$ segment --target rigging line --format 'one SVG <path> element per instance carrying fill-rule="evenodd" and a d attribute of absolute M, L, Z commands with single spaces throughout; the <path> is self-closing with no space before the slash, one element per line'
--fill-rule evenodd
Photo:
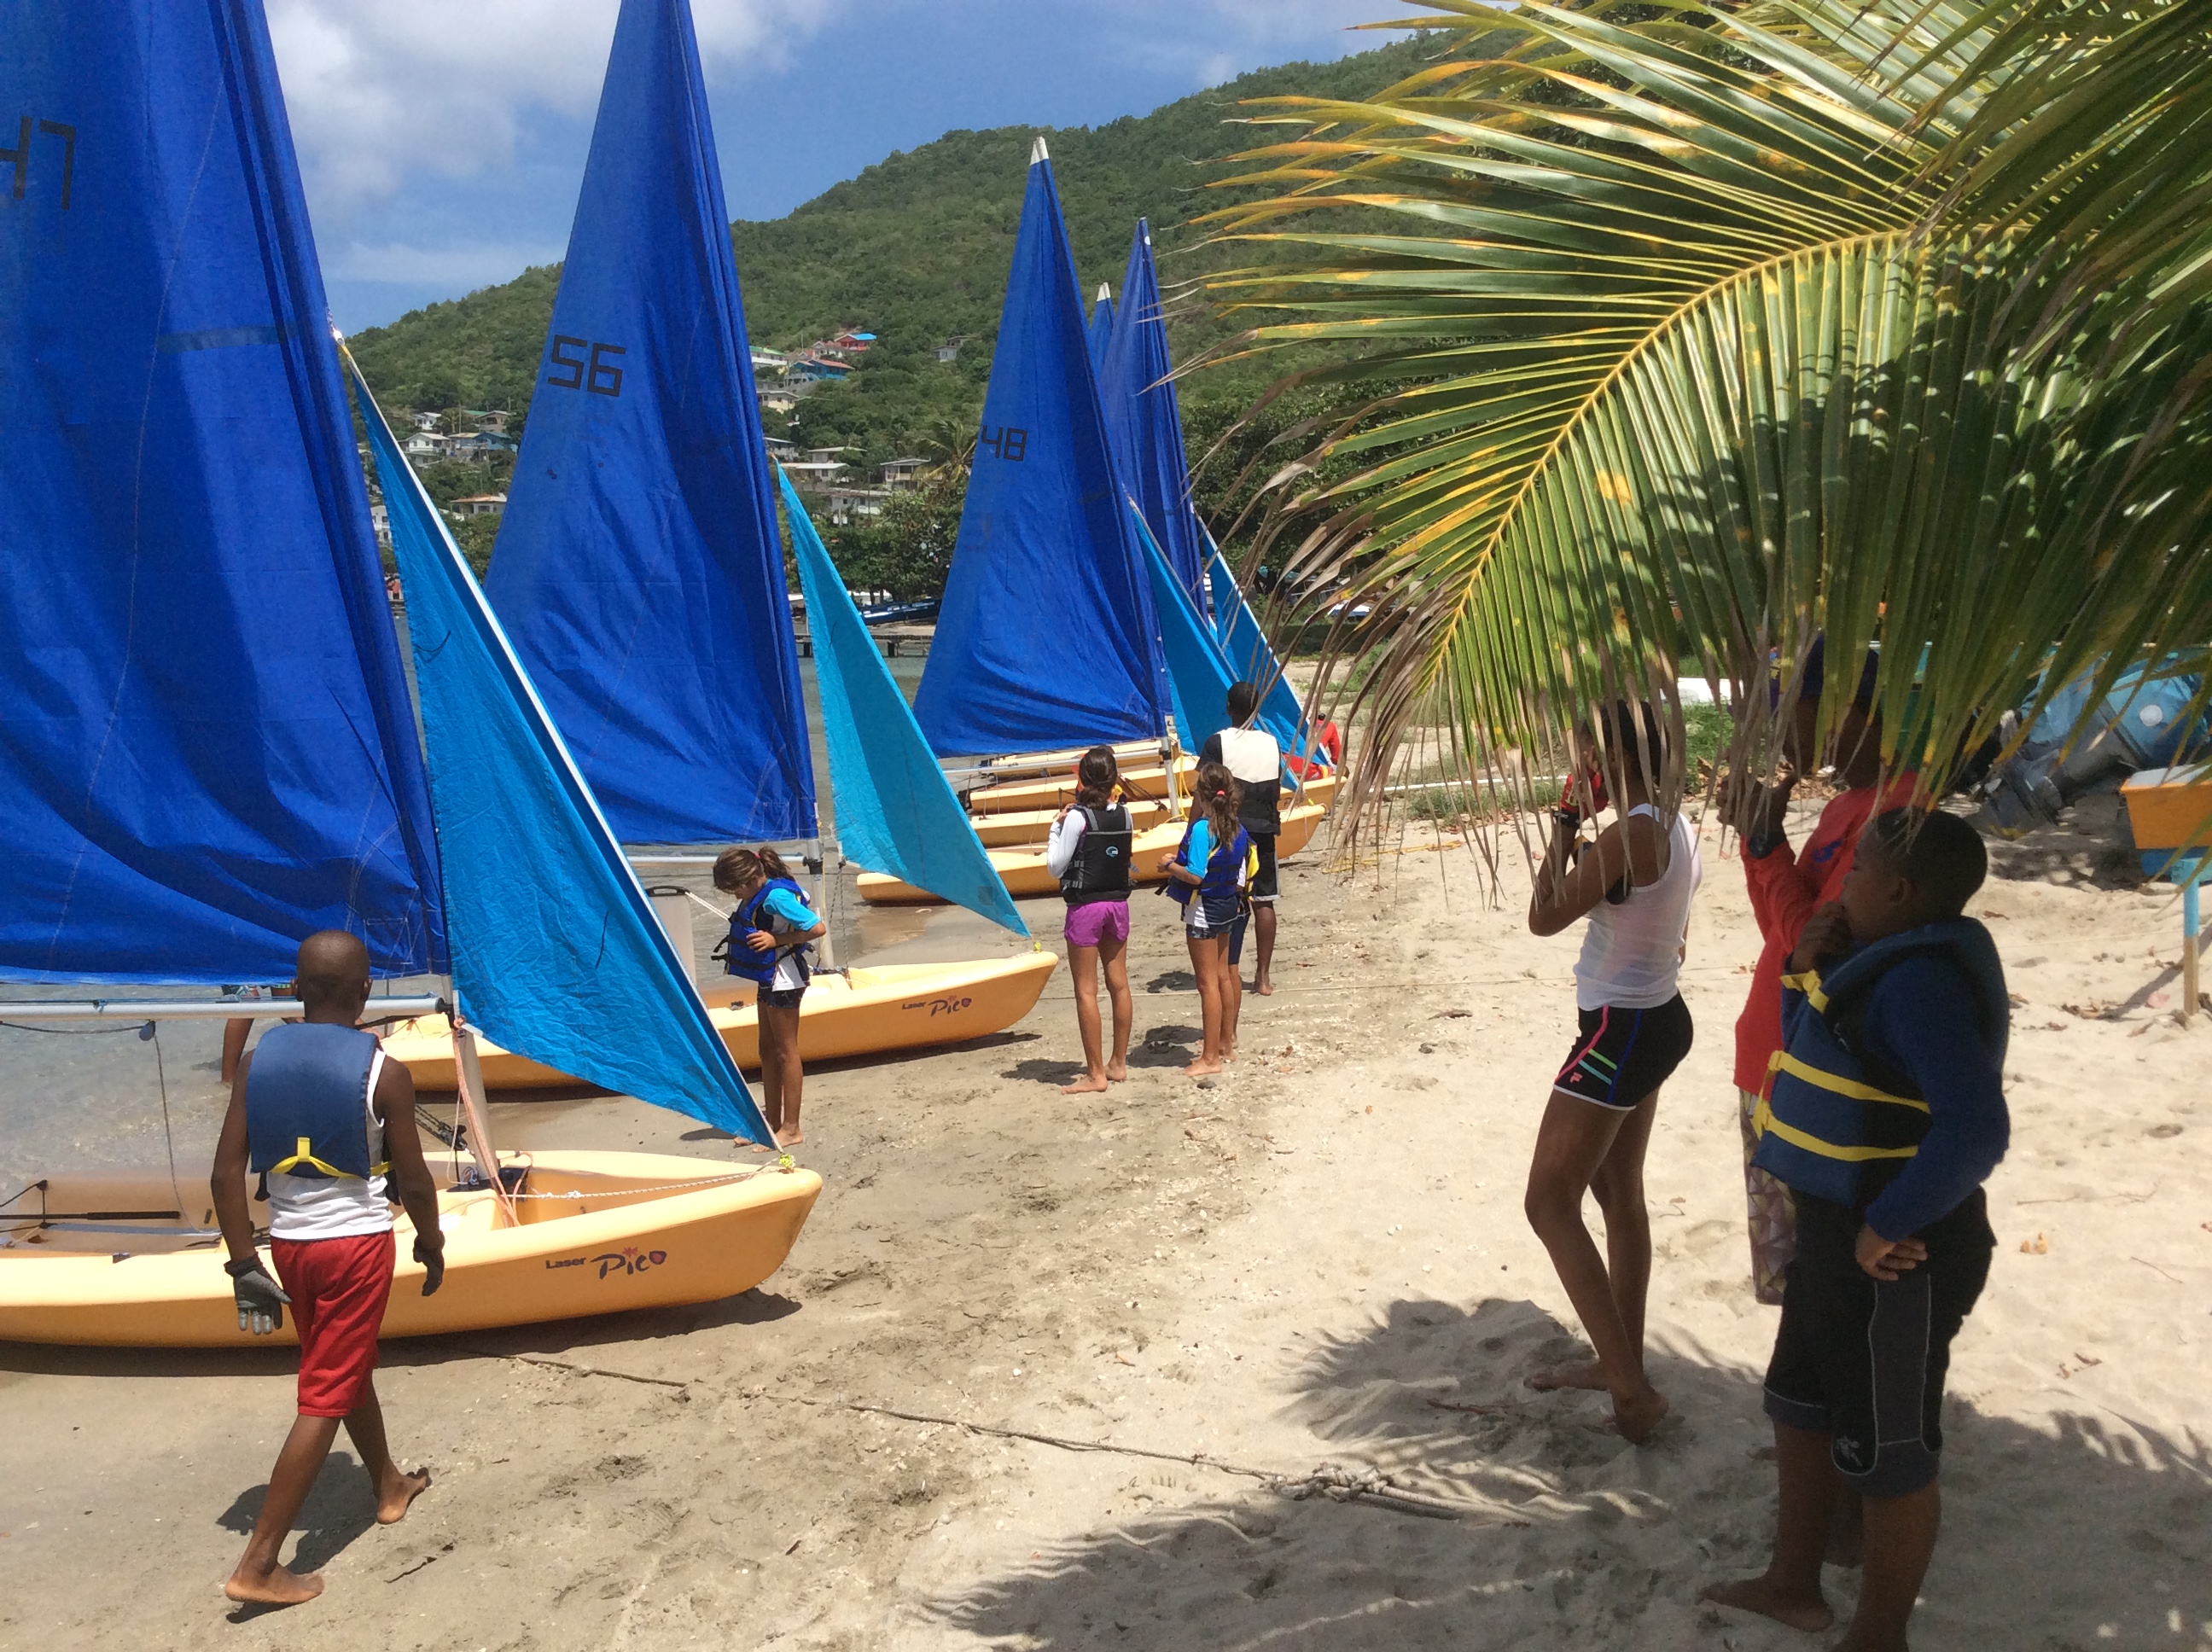
<path fill-rule="evenodd" d="M 0 1021 L 0 1028 L 27 1032 L 63 1036 L 95 1036 L 140 1033 L 140 1027 L 134 1025 L 125 1025 L 86 1029 L 38 1026 L 10 1021 Z"/>
<path fill-rule="evenodd" d="M 1338 1501 L 1364 1500 L 1411 1514 L 1454 1520 L 1496 1513 L 1485 1506 L 1433 1497 L 1398 1487 L 1378 1469 L 1354 1470 L 1325 1463 L 1309 1474 L 1284 1473 L 1235 1463 L 1205 1454 L 1186 1454 L 1024 1430 L 859 1401 L 835 1400 L 740 1387 L 726 1390 L 742 1398 L 881 1416 L 1000 1438 L 1021 1440 L 1072 1451 L 1116 1455 L 1206 1467 L 1260 1481 L 1267 1489 L 1297 1500 L 1319 1494 Z M 591 1366 L 537 1355 L 495 1353 L 489 1350 L 472 1349 L 469 1351 L 587 1376 L 598 1376 L 688 1392 L 700 1379 L 676 1379 Z M 1525 1521 L 1492 1518 L 1482 1524 L 1518 1526 Z"/>
<path fill-rule="evenodd" d="M 140 1030 L 140 1037 L 149 1040 L 154 1045 L 169 1178 L 173 1197 L 181 1213 L 185 1205 L 178 1180 L 174 1155 L 174 1143 L 158 1023 L 149 1020 Z"/>

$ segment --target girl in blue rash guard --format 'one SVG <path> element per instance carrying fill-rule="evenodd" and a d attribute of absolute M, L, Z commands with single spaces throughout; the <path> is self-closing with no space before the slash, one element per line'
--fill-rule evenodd
<path fill-rule="evenodd" d="M 1243 983 L 1228 957 L 1232 929 L 1243 909 L 1252 851 L 1249 836 L 1237 819 L 1242 788 L 1223 764 L 1200 764 L 1194 777 L 1192 818 L 1176 857 L 1168 863 L 1169 893 L 1184 907 L 1187 941 L 1201 1001 L 1204 1033 L 1201 1054 L 1183 1070 L 1194 1078 L 1218 1073 L 1234 1054 Z"/>
<path fill-rule="evenodd" d="M 714 886 L 738 897 L 725 961 L 728 973 L 756 981 L 763 1112 L 780 1146 L 801 1145 L 800 1109 L 804 1076 L 799 1053 L 799 1009 L 811 972 L 808 944 L 826 933 L 826 926 L 812 910 L 775 849 L 730 848 L 717 857 Z"/>

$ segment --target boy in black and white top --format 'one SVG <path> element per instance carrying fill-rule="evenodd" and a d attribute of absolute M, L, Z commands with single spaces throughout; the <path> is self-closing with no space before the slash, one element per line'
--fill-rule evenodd
<path fill-rule="evenodd" d="M 1260 695 L 1252 683 L 1241 681 L 1230 687 L 1226 706 L 1233 726 L 1207 738 L 1200 755 L 1201 762 L 1220 762 L 1243 787 L 1237 819 L 1252 840 L 1258 863 L 1248 891 L 1256 940 L 1255 993 L 1272 995 L 1272 963 L 1277 932 L 1276 901 L 1279 889 L 1276 849 L 1280 824 L 1282 753 L 1275 735 L 1255 725 Z"/>

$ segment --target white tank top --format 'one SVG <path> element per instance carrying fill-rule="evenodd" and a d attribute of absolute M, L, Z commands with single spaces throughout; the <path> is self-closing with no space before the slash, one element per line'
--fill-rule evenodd
<path fill-rule="evenodd" d="M 390 1230 L 394 1224 L 386 1197 L 386 1177 L 373 1173 L 368 1178 L 301 1176 L 272 1170 L 266 1177 L 270 1205 L 270 1231 L 272 1239 L 307 1241 L 374 1234 Z M 374 1106 L 375 1093 L 386 1057 L 380 1048 L 372 1055 L 364 1094 L 370 1163 L 384 1160 L 384 1128 Z"/>
<path fill-rule="evenodd" d="M 1588 914 L 1588 927 L 1576 969 L 1577 1007 L 1587 1011 L 1611 1005 L 1629 1009 L 1650 1009 L 1662 1005 L 1676 995 L 1691 900 L 1701 879 L 1701 862 L 1687 823 L 1679 813 L 1668 830 L 1668 858 L 1666 871 L 1656 882 L 1634 888 L 1624 904 L 1602 902 Z M 1656 817 L 1655 809 L 1646 804 L 1630 810 L 1627 817 Z"/>

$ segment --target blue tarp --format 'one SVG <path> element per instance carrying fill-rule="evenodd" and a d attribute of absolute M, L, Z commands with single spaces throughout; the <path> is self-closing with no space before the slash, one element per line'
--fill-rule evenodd
<path fill-rule="evenodd" d="M 501 1045 L 542 1064 L 771 1146 L 774 1139 L 586 784 L 468 568 L 356 372 L 355 382 L 385 496 L 407 604 L 452 938 L 453 980 L 463 1013 Z"/>
<path fill-rule="evenodd" d="M 258 0 L 0 0 L 0 977 L 51 981 L 273 981 L 290 979 L 299 939 L 325 926 L 361 933 L 380 975 L 444 969 L 443 921 L 422 762 L 275 66 Z"/>
<path fill-rule="evenodd" d="M 1251 682 L 1262 691 L 1258 724 L 1274 734 L 1285 754 L 1304 755 L 1306 738 L 1301 708 L 1226 561 L 1209 540 L 1211 592 L 1216 616 L 1216 630 L 1226 663 L 1237 677 Z"/>
<path fill-rule="evenodd" d="M 1032 161 L 971 475 L 936 635 L 914 708 L 921 727 L 939 755 L 989 755 L 1154 738 L 1166 732 L 1169 706 L 1143 556 L 1121 504 L 1087 349 L 1085 318 L 1050 170 L 1040 141 Z"/>
<path fill-rule="evenodd" d="M 804 839 L 817 833 L 813 779 L 781 551 L 723 194 L 687 0 L 623 0 L 544 359 L 487 588 L 528 670 L 621 840 L 659 843 Z"/>
<path fill-rule="evenodd" d="M 1206 539 L 1194 512 L 1177 398 L 1147 222 L 1140 219 L 1133 236 L 1113 331 L 1099 381 L 1115 459 L 1125 487 L 1133 494 L 1158 544 L 1185 590 L 1204 614 Z"/>
<path fill-rule="evenodd" d="M 1110 343 L 1115 325 L 1115 313 L 1109 285 L 1102 283 L 1097 295 L 1086 336 L 1087 347 L 1095 376 L 1103 374 L 1107 352 Z"/>
<path fill-rule="evenodd" d="M 893 875 L 1026 937 L 1029 930 L 927 744 L 900 687 L 892 677 L 787 477 L 780 477 L 797 562 L 804 586 L 829 760 L 839 847 L 845 858 L 868 870 Z"/>

